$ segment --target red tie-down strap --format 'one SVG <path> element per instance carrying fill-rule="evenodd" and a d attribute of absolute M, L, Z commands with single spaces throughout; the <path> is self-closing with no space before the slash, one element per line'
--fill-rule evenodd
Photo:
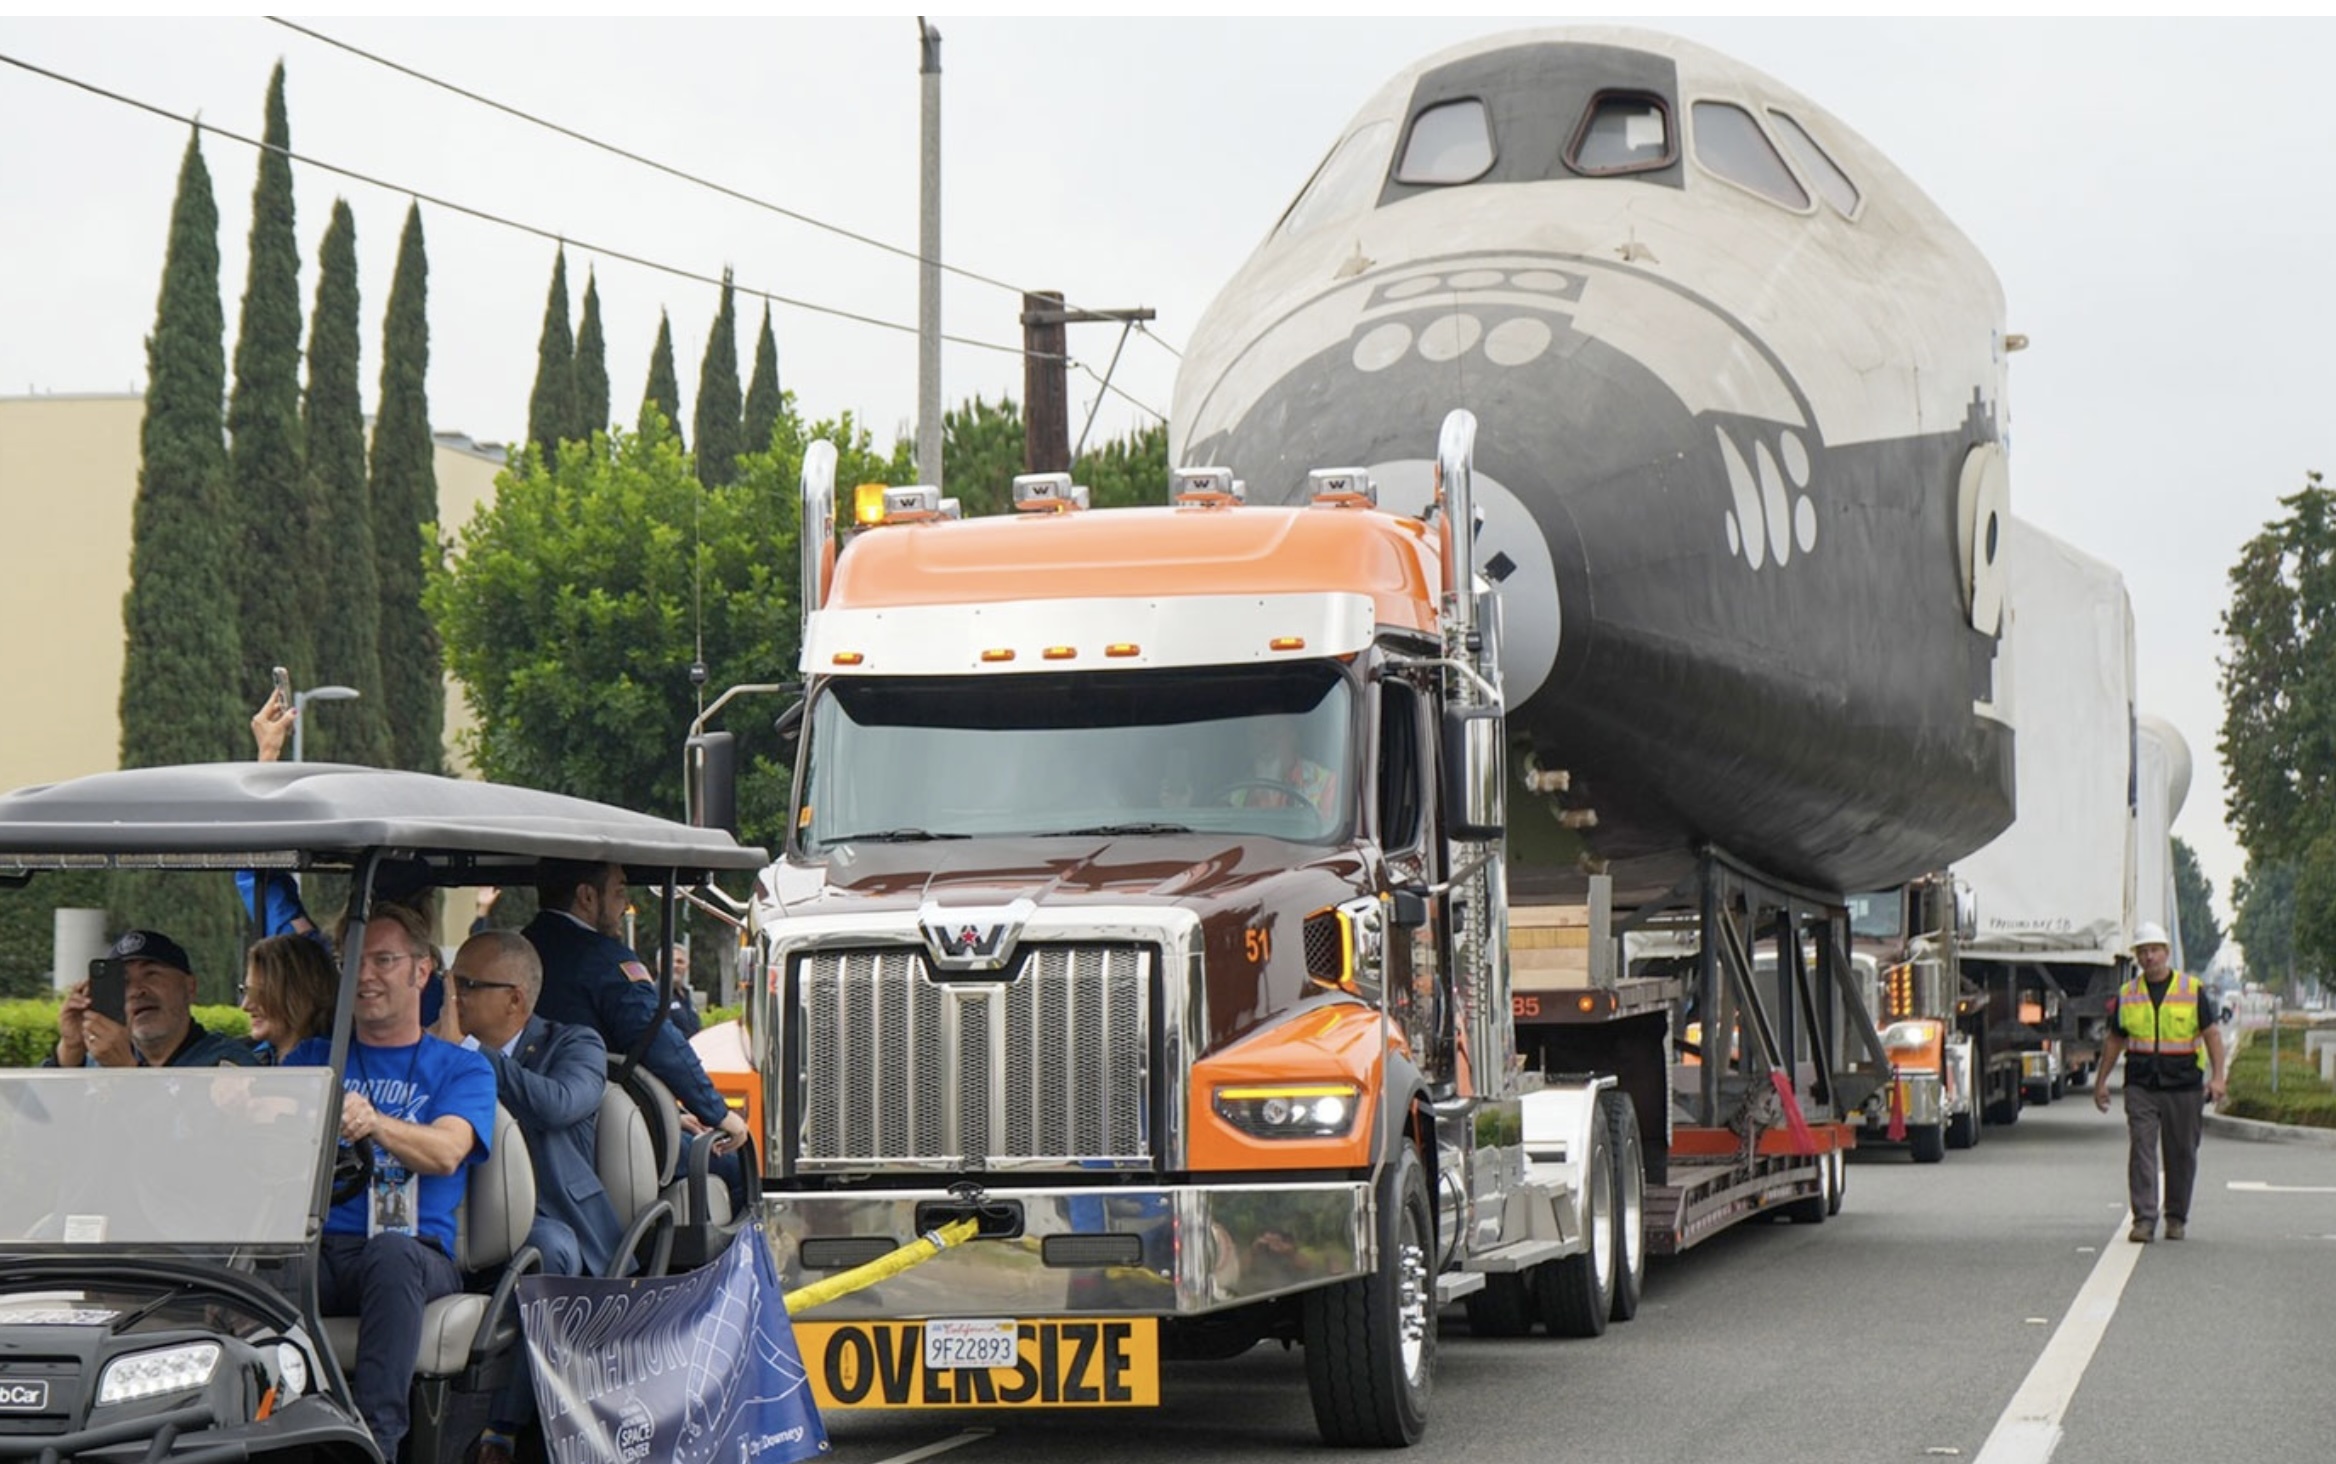
<path fill-rule="evenodd" d="M 1813 1156 L 1820 1152 L 1816 1139 L 1803 1114 L 1791 1081 L 1785 1073 L 1772 1070 L 1769 1076 L 1779 1099 L 1796 1153 L 1806 1156 Z"/>
<path fill-rule="evenodd" d="M 1901 1142 L 1905 1140 L 1906 1124 L 1904 1090 L 1900 1081 L 1893 1077 L 1888 1082 L 1887 1088 L 1888 1096 L 1887 1106 L 1888 1112 L 1887 1137 L 1892 1142 Z"/>

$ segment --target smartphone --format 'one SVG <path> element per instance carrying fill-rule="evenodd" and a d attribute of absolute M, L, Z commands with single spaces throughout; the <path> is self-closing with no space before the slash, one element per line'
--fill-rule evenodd
<path fill-rule="evenodd" d="M 274 694 L 282 708 L 289 712 L 293 707 L 293 694 L 287 668 L 280 666 L 275 666 L 272 673 Z"/>
<path fill-rule="evenodd" d="M 117 1024 L 126 1024 L 126 967 L 120 960 L 108 957 L 92 960 L 89 970 L 89 1007 Z"/>

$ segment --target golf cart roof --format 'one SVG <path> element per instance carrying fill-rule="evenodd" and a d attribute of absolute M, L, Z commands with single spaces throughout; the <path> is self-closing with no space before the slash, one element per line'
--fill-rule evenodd
<path fill-rule="evenodd" d="M 96 866 L 177 867 L 353 867 L 366 851 L 377 849 L 437 866 L 445 883 L 465 883 L 464 874 L 554 858 L 619 863 L 634 869 L 695 873 L 760 869 L 769 862 L 763 850 L 741 846 L 726 831 L 691 826 L 578 798 L 515 786 L 337 764 L 244 762 L 170 766 L 103 773 L 0 795 L 0 872 Z"/>

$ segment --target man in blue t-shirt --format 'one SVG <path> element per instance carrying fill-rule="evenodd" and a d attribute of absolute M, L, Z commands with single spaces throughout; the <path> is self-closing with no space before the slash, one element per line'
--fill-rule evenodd
<path fill-rule="evenodd" d="M 371 1145 L 373 1168 L 367 1191 L 332 1208 L 320 1248 L 320 1303 L 326 1315 L 356 1314 L 362 1320 L 351 1384 L 357 1405 L 385 1458 L 395 1458 L 408 1424 L 408 1397 L 419 1351 L 424 1304 L 461 1287 L 453 1259 L 456 1210 L 464 1198 L 467 1167 L 486 1155 L 496 1110 L 496 1078 L 485 1057 L 424 1032 L 420 1003 L 433 949 L 421 916 L 404 906 L 378 905 L 365 925 L 341 1115 L 342 1141 Z M 285 1065 L 322 1065 L 330 1059 L 328 1040 L 316 1037 L 292 1049 Z"/>

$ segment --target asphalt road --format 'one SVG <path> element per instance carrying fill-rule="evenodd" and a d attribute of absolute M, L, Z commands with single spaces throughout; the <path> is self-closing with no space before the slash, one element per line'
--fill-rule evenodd
<path fill-rule="evenodd" d="M 1820 1227 L 1753 1222 L 1651 1269 L 1640 1316 L 1593 1341 L 1473 1339 L 1457 1310 L 1445 1317 L 1429 1433 L 1420 1453 L 1480 1462 L 1818 1464 L 1958 1458 L 1996 1464 L 2336 1459 L 2336 1147 L 2249 1143 L 2209 1134 L 2189 1240 L 2135 1247 L 2125 1240 L 2123 1123 L 2079 1098 L 2036 1109 L 1937 1166 L 1914 1167 L 1901 1149 L 1855 1154 L 1843 1213 Z M 1166 1365 L 1158 1410 L 827 1413 L 826 1424 L 843 1464 L 1015 1461 L 1253 1461 L 1319 1453 L 1300 1354 L 1268 1344 L 1232 1362 Z"/>

